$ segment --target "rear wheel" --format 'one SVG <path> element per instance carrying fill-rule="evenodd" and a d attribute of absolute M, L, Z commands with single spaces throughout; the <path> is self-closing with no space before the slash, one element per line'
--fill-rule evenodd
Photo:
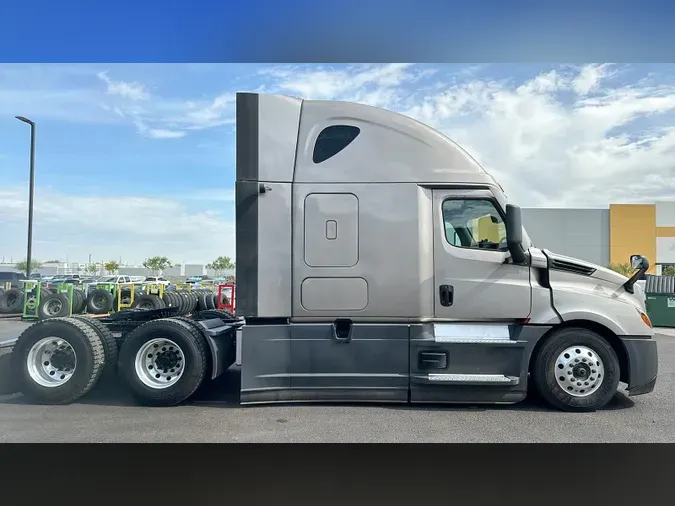
<path fill-rule="evenodd" d="M 620 366 L 616 354 L 609 343 L 599 334 L 583 328 L 564 328 L 551 334 L 538 352 L 533 362 L 531 373 L 531 378 L 538 393 L 551 406 L 564 411 L 592 411 L 603 408 L 617 392 L 620 376 Z"/>
<path fill-rule="evenodd" d="M 24 297 L 24 293 L 21 289 L 13 288 L 0 294 L 0 314 L 14 314 L 23 312 Z"/>
<path fill-rule="evenodd" d="M 38 308 L 38 314 L 40 319 L 43 319 L 69 316 L 70 312 L 70 302 L 68 298 L 65 294 L 51 294 L 40 299 L 40 304 Z"/>
<path fill-rule="evenodd" d="M 205 378 L 207 369 L 207 345 L 201 332 L 196 328 L 178 319 L 169 318 L 149 322 L 137 328 L 128 335 L 121 349 L 118 364 L 118 370 L 129 386 L 134 396 L 140 403 L 151 406 L 169 406 L 179 404 L 191 396 L 198 388 Z"/>
<path fill-rule="evenodd" d="M 95 319 L 85 316 L 79 315 L 71 317 L 89 326 L 97 334 L 101 341 L 104 349 L 104 368 L 102 376 L 109 377 L 113 375 L 116 371 L 119 348 L 118 347 L 117 341 L 110 330 L 103 324 Z"/>
<path fill-rule="evenodd" d="M 142 309 L 160 309 L 166 307 L 165 302 L 156 295 L 149 295 L 143 295 L 136 298 L 132 306 L 133 308 Z"/>
<path fill-rule="evenodd" d="M 89 392 L 99 378 L 103 370 L 105 358 L 103 345 L 97 334 L 88 326 L 74 318 L 54 318 L 35 323 L 20 335 L 12 353 L 12 369 L 18 380 L 18 390 L 33 402 L 48 404 L 69 404 Z"/>
<path fill-rule="evenodd" d="M 87 299 L 87 312 L 94 314 L 105 314 L 111 311 L 113 307 L 113 296 L 111 292 L 103 289 L 95 289 L 89 292 Z"/>

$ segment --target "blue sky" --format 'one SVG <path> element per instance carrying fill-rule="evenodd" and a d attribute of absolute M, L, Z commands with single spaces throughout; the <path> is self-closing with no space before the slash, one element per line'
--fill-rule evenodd
<path fill-rule="evenodd" d="M 25 256 L 29 128 L 12 117 L 24 114 L 37 122 L 35 256 L 43 260 L 54 258 L 85 261 L 90 253 L 96 259 L 120 258 L 133 263 L 155 254 L 168 255 L 173 261 L 207 262 L 221 254 L 233 256 L 234 92 L 256 90 L 311 98 L 351 100 L 396 110 L 433 125 L 464 146 L 501 181 L 512 199 L 524 206 L 605 206 L 610 202 L 635 202 L 674 198 L 675 186 L 675 65 L 439 64 L 299 65 L 219 64 L 1 64 L 0 69 L 0 208 L 5 216 L 0 222 L 0 260 Z"/>

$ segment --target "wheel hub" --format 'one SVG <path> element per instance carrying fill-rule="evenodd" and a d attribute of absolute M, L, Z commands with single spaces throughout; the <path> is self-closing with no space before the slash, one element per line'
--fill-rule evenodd
<path fill-rule="evenodd" d="M 47 304 L 46 311 L 48 314 L 52 315 L 56 314 L 60 312 L 62 308 L 62 305 L 60 301 L 56 300 L 52 300 Z"/>
<path fill-rule="evenodd" d="M 599 389 L 604 380 L 604 366 L 602 361 L 595 351 L 586 346 L 575 346 L 566 349 L 559 355 L 555 363 L 555 374 L 558 385 L 569 394 L 576 397 L 585 397 L 591 395 Z"/>
<path fill-rule="evenodd" d="M 185 365 L 185 357 L 183 352 L 177 344 L 171 340 L 158 338 L 149 341 L 139 349 L 136 356 L 135 363 L 135 367 L 136 373 L 140 381 L 147 386 L 154 389 L 160 389 L 167 388 L 177 382 L 182 376 Z"/>
<path fill-rule="evenodd" d="M 75 371 L 77 363 L 75 351 L 69 343 L 61 339 L 51 337 L 47 337 L 34 344 L 29 351 L 27 359 L 27 367 L 29 375 L 33 381 L 44 387 L 54 387 L 61 386 L 71 378 Z"/>

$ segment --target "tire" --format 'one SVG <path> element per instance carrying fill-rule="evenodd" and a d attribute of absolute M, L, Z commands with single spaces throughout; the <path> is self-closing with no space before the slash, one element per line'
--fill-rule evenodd
<path fill-rule="evenodd" d="M 204 291 L 200 290 L 199 292 L 198 301 L 198 310 L 201 311 L 209 309 L 208 304 L 208 294 Z"/>
<path fill-rule="evenodd" d="M 183 291 L 184 292 L 178 292 L 178 294 L 181 298 L 183 304 L 182 307 L 181 315 L 185 315 L 189 314 L 192 304 L 192 299 L 188 293 Z"/>
<path fill-rule="evenodd" d="M 180 299 L 179 299 L 175 297 L 175 293 L 171 292 L 165 292 L 163 298 L 164 304 L 165 302 L 166 307 L 179 307 L 180 309 Z"/>
<path fill-rule="evenodd" d="M 85 295 L 83 291 L 79 289 L 73 289 L 73 303 L 72 314 L 79 314 L 83 312 L 86 306 L 86 300 Z"/>
<path fill-rule="evenodd" d="M 219 309 L 211 309 L 207 310 L 198 312 L 198 319 L 202 320 L 211 319 L 216 319 L 216 318 L 220 319 L 231 320 L 236 318 L 230 311 Z"/>
<path fill-rule="evenodd" d="M 204 381 L 208 365 L 207 344 L 201 332 L 196 328 L 175 317 L 151 321 L 138 327 L 130 333 L 121 348 L 118 364 L 118 371 L 129 387 L 133 395 L 139 403 L 149 406 L 171 406 L 181 403 L 191 396 Z M 178 373 L 177 369 L 162 370 L 154 367 L 155 353 L 146 353 L 153 349 L 164 350 L 160 353 L 174 352 L 174 356 L 168 367 L 183 364 L 182 371 L 178 377 L 174 376 L 172 382 L 167 374 Z M 163 375 L 159 380 L 151 373 L 158 370 Z M 175 361 L 176 353 L 182 353 L 182 359 Z M 167 358 L 165 354 L 162 358 Z"/>
<path fill-rule="evenodd" d="M 86 316 L 79 315 L 71 317 L 91 327 L 101 340 L 104 351 L 104 367 L 102 375 L 105 378 L 113 376 L 116 372 L 119 349 L 116 339 L 107 327 L 97 320 Z"/>
<path fill-rule="evenodd" d="M 94 314 L 105 314 L 110 312 L 113 308 L 113 296 L 111 292 L 103 289 L 95 289 L 89 292 L 87 299 L 87 312 Z"/>
<path fill-rule="evenodd" d="M 41 286 L 40 291 L 41 298 L 49 295 L 53 293 L 48 289 Z"/>
<path fill-rule="evenodd" d="M 620 366 L 616 354 L 609 343 L 599 334 L 583 328 L 566 328 L 554 332 L 548 337 L 532 361 L 531 378 L 537 391 L 544 401 L 552 407 L 563 411 L 582 412 L 594 411 L 602 408 L 612 399 L 617 390 L 620 378 Z M 569 377 L 576 379 L 570 383 Z"/>
<path fill-rule="evenodd" d="M 191 314 L 195 312 L 198 306 L 198 298 L 197 294 L 191 293 L 189 293 L 191 303 L 190 306 L 189 310 L 189 314 Z"/>
<path fill-rule="evenodd" d="M 206 295 L 206 299 L 207 309 L 211 309 L 212 310 L 217 308 L 217 295 L 213 293 L 209 293 L 207 294 Z"/>
<path fill-rule="evenodd" d="M 17 379 L 19 391 L 31 401 L 40 404 L 69 404 L 86 394 L 91 390 L 103 372 L 105 358 L 103 345 L 98 335 L 91 328 L 75 318 L 51 318 L 33 324 L 20 335 L 12 353 L 12 368 Z M 45 367 L 42 359 L 57 356 L 57 351 L 60 362 L 56 367 L 51 363 Z M 76 357 L 76 363 L 72 366 L 72 356 Z"/>
<path fill-rule="evenodd" d="M 38 308 L 38 315 L 39 319 L 45 319 L 61 317 L 65 317 L 70 315 L 70 302 L 68 298 L 65 294 L 50 294 L 48 297 L 41 298 L 39 307 Z"/>
<path fill-rule="evenodd" d="M 0 314 L 10 314 L 21 313 L 23 312 L 24 298 L 24 293 L 21 289 L 13 288 L 6 291 L 0 295 Z"/>
<path fill-rule="evenodd" d="M 163 300 L 156 295 L 143 295 L 137 298 L 136 298 L 131 308 L 144 309 L 160 309 L 166 307 Z"/>

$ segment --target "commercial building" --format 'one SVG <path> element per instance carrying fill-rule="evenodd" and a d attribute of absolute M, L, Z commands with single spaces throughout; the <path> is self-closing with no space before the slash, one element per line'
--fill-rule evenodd
<path fill-rule="evenodd" d="M 549 249 L 558 253 L 578 258 L 601 265 L 628 263 L 632 254 L 641 254 L 647 257 L 650 263 L 649 273 L 660 274 L 665 266 L 675 265 L 675 201 L 666 201 L 650 204 L 613 204 L 604 209 L 532 208 L 523 209 L 523 220 L 525 228 L 536 246 Z"/>

